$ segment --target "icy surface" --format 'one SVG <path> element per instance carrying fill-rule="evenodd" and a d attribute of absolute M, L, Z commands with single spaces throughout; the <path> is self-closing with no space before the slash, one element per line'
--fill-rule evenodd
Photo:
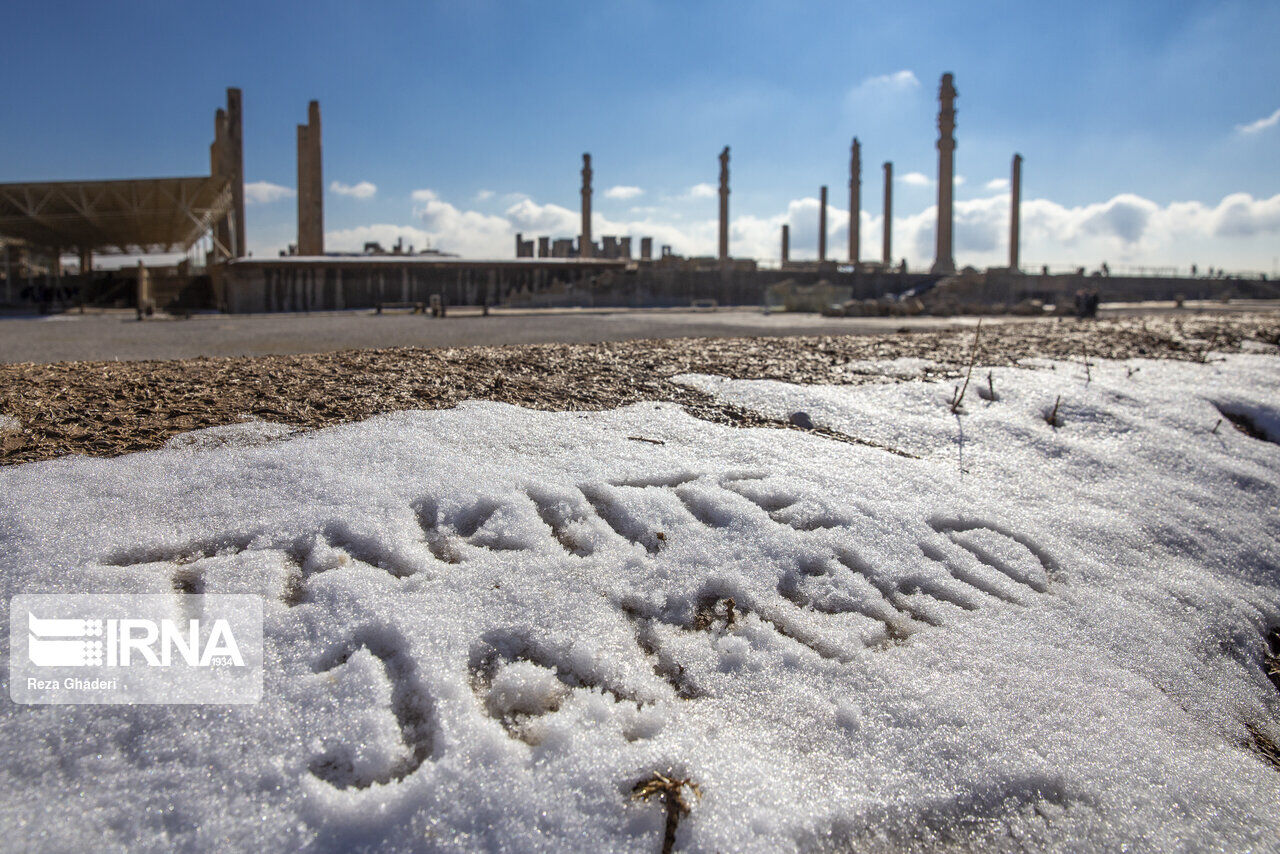
<path fill-rule="evenodd" d="M 254 447 L 271 443 L 298 432 L 299 428 L 288 425 L 252 419 L 238 423 L 190 431 L 176 435 L 165 443 L 165 447 L 172 449 L 196 449 L 203 450 L 224 446 Z"/>
<path fill-rule="evenodd" d="M 8 595 L 35 591 L 258 592 L 266 599 L 267 670 L 262 704 L 246 707 L 4 707 L 0 715 L 0 830 L 9 849 L 399 850 L 658 851 L 664 810 L 629 793 L 654 771 L 695 780 L 702 794 L 678 828 L 679 851 L 989 849 L 1277 850 L 1280 837 L 1280 774 L 1254 746 L 1245 724 L 1280 742 L 1280 701 L 1263 668 L 1267 630 L 1280 623 L 1280 446 L 1242 433 L 1220 413 L 1234 409 L 1270 425 L 1280 407 L 1280 359 L 1252 354 L 1203 364 L 1128 362 L 1076 364 L 976 372 L 958 415 L 948 407 L 955 382 L 828 388 L 687 377 L 723 399 L 781 417 L 803 410 L 820 426 L 916 454 L 919 460 L 795 430 L 736 430 L 695 420 L 670 404 L 643 404 L 608 413 L 543 413 L 490 403 L 391 415 L 255 446 L 215 443 L 106 460 L 74 458 L 0 469 L 0 570 Z M 1044 419 L 1059 395 L 1059 428 Z"/>
<path fill-rule="evenodd" d="M 852 373 L 862 374 L 881 375 L 890 377 L 910 379 L 921 378 L 928 371 L 939 367 L 933 360 L 914 357 L 898 357 L 893 359 L 873 360 L 856 360 L 846 364 L 845 369 Z"/>

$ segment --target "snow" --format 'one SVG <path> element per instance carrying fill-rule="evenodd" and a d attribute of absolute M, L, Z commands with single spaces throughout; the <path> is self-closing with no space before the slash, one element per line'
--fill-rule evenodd
<path fill-rule="evenodd" d="M 0 468 L 0 574 L 9 592 L 172 592 L 196 576 L 207 593 L 260 593 L 266 602 L 264 700 L 255 706 L 4 706 L 0 713 L 0 829 L 13 849 L 139 848 L 657 851 L 665 817 L 660 803 L 633 800 L 631 787 L 656 771 L 697 782 L 701 792 L 677 831 L 679 851 L 982 848 L 1278 850 L 1280 774 L 1252 747 L 1245 723 L 1280 742 L 1280 701 L 1262 666 L 1268 629 L 1280 623 L 1276 568 L 1280 567 L 1280 446 L 1240 433 L 1221 412 L 1244 413 L 1272 439 L 1280 404 L 1280 359 L 1247 353 L 1199 364 L 1141 361 L 1051 364 L 975 371 L 959 414 L 949 411 L 956 381 L 823 387 L 690 376 L 682 380 L 723 400 L 783 419 L 802 410 L 820 427 L 897 449 L 916 458 L 797 430 L 735 429 L 696 420 L 672 404 L 640 404 L 605 413 L 548 413 L 483 402 L 300 433 L 237 425 L 163 450 L 109 460 L 78 458 Z M 1057 429 L 1044 416 L 1060 395 Z"/>

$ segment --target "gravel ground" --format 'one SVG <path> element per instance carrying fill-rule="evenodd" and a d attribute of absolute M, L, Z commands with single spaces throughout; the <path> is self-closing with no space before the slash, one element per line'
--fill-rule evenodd
<path fill-rule="evenodd" d="M 477 309 L 460 308 L 442 320 L 395 310 L 379 316 L 367 310 L 308 314 L 196 315 L 186 320 L 160 316 L 138 323 L 133 312 L 111 311 L 82 315 L 74 314 L 0 319 L 0 362 L 43 362 L 110 359 L 151 359 L 302 354 L 351 349 L 557 343 L 577 343 L 685 337 L 735 337 L 765 335 L 822 335 L 890 332 L 904 324 L 917 328 L 946 328 L 958 325 L 955 319 L 942 317 L 890 318 L 827 318 L 811 313 L 764 313 L 758 309 L 726 309 L 713 312 L 682 310 L 498 310 L 484 318 Z"/>
<path fill-rule="evenodd" d="M 647 400 L 678 402 L 699 418 L 741 426 L 795 427 L 716 403 L 703 394 L 669 382 L 672 375 L 693 372 L 804 383 L 857 383 L 887 381 L 882 374 L 850 371 L 844 366 L 855 360 L 919 357 L 939 363 L 934 376 L 958 376 L 969 362 L 975 337 L 973 329 L 918 331 L 906 329 L 882 335 L 637 340 L 601 343 L 351 350 L 320 354 L 174 360 L 0 364 L 0 464 L 24 463 L 71 454 L 110 456 L 158 447 L 177 433 L 255 418 L 306 428 L 329 426 L 395 410 L 449 408 L 466 399 L 492 400 L 547 410 L 599 410 Z M 1233 351 L 1248 339 L 1280 347 L 1280 311 L 1243 315 L 1149 316 L 1083 322 L 1051 320 L 983 326 L 975 359 L 982 365 L 1007 365 L 1027 356 L 1074 359 L 1139 357 L 1201 360 L 1212 350 Z"/>

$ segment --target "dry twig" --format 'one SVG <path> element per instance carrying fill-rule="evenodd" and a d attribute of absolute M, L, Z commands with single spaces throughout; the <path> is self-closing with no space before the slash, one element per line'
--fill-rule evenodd
<path fill-rule="evenodd" d="M 698 784 L 687 778 L 672 778 L 655 771 L 652 776 L 636 783 L 632 790 L 632 798 L 647 801 L 656 796 L 662 799 L 666 808 L 666 818 L 662 849 L 662 854 L 670 854 L 674 849 L 676 833 L 680 819 L 691 811 L 691 807 L 684 794 L 684 789 L 688 788 L 698 798 L 702 797 Z"/>

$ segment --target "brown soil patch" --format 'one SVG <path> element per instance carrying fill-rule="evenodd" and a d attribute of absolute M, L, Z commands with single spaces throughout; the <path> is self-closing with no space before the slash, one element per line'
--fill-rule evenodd
<path fill-rule="evenodd" d="M 159 361 L 0 364 L 0 414 L 18 418 L 20 429 L 0 432 L 0 465 L 45 460 L 68 454 L 108 456 L 155 448 L 177 433 L 237 422 L 246 415 L 310 429 L 358 420 L 396 410 L 449 408 L 467 399 L 493 400 L 544 410 L 602 410 L 641 401 L 670 401 L 683 405 L 696 417 L 730 425 L 795 427 L 714 402 L 706 395 L 670 382 L 670 376 L 692 372 L 803 383 L 859 383 L 884 381 L 883 377 L 848 372 L 841 368 L 852 360 L 921 357 L 940 363 L 939 376 L 959 376 L 968 364 L 974 335 L 971 329 L 876 336 L 653 340 L 590 344 L 344 351 L 329 354 Z M 1153 317 L 1085 322 L 1066 320 L 984 327 L 977 362 L 982 365 L 1008 365 L 1022 358 L 1165 358 L 1201 361 L 1209 349 L 1234 351 L 1246 338 L 1274 345 L 1280 338 L 1280 313 L 1244 316 Z"/>

